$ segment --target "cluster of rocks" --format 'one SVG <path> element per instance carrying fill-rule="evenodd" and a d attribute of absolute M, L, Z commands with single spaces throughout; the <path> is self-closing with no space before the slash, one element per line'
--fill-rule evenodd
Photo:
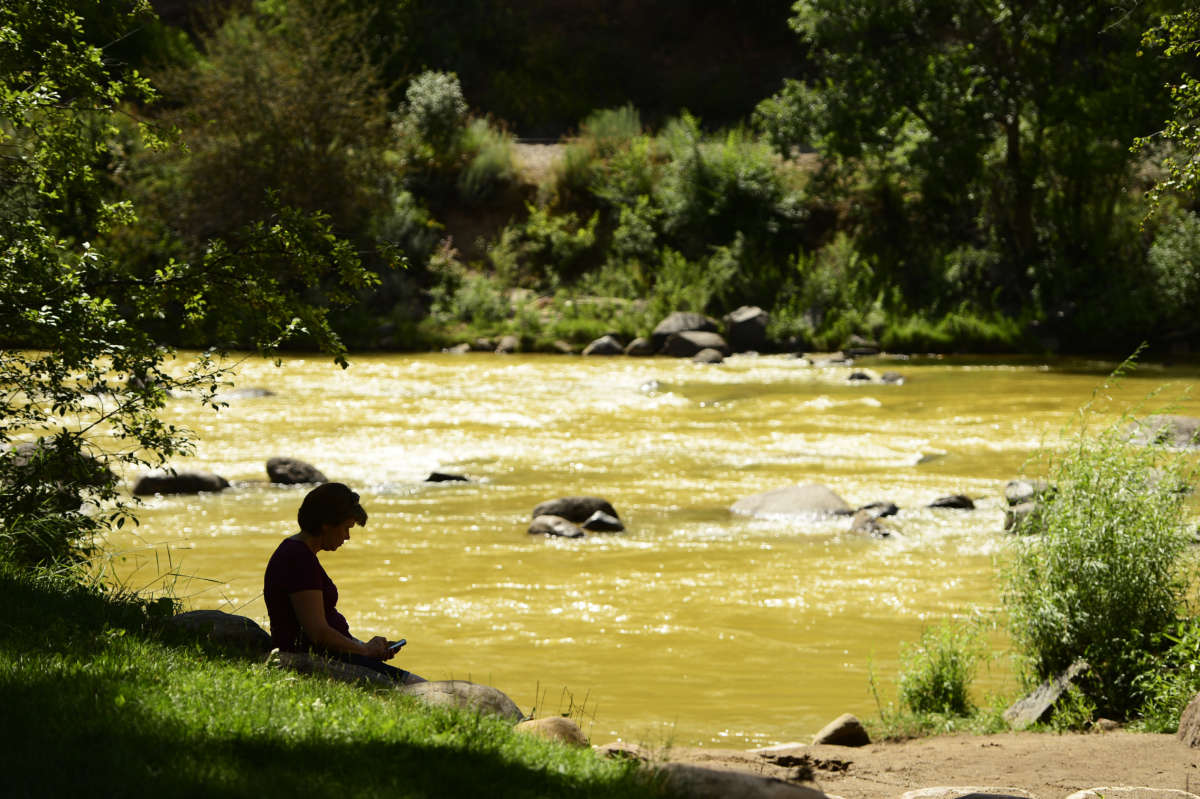
<path fill-rule="evenodd" d="M 131 489 L 135 496 L 183 494 L 192 494 L 221 491 L 230 487 L 230 481 L 215 473 L 169 469 L 151 472 L 140 476 Z M 324 483 L 328 481 L 323 472 L 305 461 L 287 457 L 272 457 L 266 461 L 266 471 L 270 483 L 283 485 Z"/>
<path fill-rule="evenodd" d="M 731 511 L 738 514 L 764 518 L 791 517 L 814 519 L 837 517 L 851 517 L 850 531 L 879 538 L 889 537 L 899 532 L 892 524 L 883 520 L 899 513 L 900 507 L 889 501 L 876 501 L 855 508 L 830 488 L 819 484 L 797 484 L 769 490 L 740 499 L 731 506 Z M 975 509 L 974 501 L 965 495 L 957 494 L 940 497 L 929 503 L 927 507 L 966 510 Z"/>
<path fill-rule="evenodd" d="M 690 359 L 702 363 L 720 363 L 732 353 L 759 352 L 780 349 L 767 338 L 770 314 L 758 306 L 741 306 L 718 321 L 700 313 L 680 311 L 671 313 L 657 325 L 648 337 L 638 337 L 625 342 L 618 333 L 609 333 L 590 342 L 582 351 L 583 356 L 648 356 L 659 355 Z M 878 345 L 856 335 L 851 336 L 842 352 L 810 357 L 810 363 L 820 366 L 848 366 L 853 364 L 853 358 L 880 354 Z M 447 348 L 444 352 L 458 354 L 477 352 L 513 353 L 519 351 L 521 345 L 519 337 L 508 335 L 498 339 L 480 338 Z M 887 383 L 902 383 L 904 377 L 894 372 L 886 372 L 877 380 Z M 876 381 L 875 376 L 861 371 L 850 375 L 850 381 Z M 576 351 L 567 343 L 559 341 L 554 344 L 555 351 L 571 355 Z M 794 348 L 784 347 L 784 351 L 795 352 Z"/>
<path fill-rule="evenodd" d="M 132 489 L 134 496 L 192 494 L 223 491 L 231 486 L 230 481 L 216 473 L 193 471 L 180 471 L 169 469 L 150 472 L 139 477 Z M 311 464 L 299 459 L 287 457 L 272 457 L 266 461 L 266 472 L 270 483 L 280 485 L 301 485 L 326 483 L 328 479 L 323 472 Z M 448 482 L 470 482 L 466 475 L 433 471 L 425 478 L 425 482 L 435 483 Z"/>
<path fill-rule="evenodd" d="M 1006 504 L 1004 530 L 1017 534 L 1033 532 L 1035 528 L 1031 523 L 1040 507 L 1042 502 L 1052 497 L 1056 488 L 1043 479 L 1014 479 L 1007 483 L 1004 490 Z"/>
<path fill-rule="evenodd" d="M 527 532 L 532 535 L 543 535 L 570 538 L 583 538 L 589 532 L 611 533 L 624 531 L 625 528 L 612 504 L 603 498 L 587 496 L 576 496 L 555 499 L 541 503 L 533 509 L 531 522 Z"/>

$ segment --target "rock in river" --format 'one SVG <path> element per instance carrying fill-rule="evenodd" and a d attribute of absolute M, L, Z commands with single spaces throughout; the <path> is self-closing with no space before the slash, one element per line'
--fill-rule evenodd
<path fill-rule="evenodd" d="M 178 472 L 173 474 L 168 472 L 150 472 L 137 479 L 132 491 L 135 496 L 158 494 L 192 494 L 204 492 L 217 492 L 229 487 L 229 482 L 224 478 L 216 474 L 196 472 Z"/>
<path fill-rule="evenodd" d="M 1191 447 L 1200 446 L 1200 418 L 1180 415 L 1156 414 L 1129 423 L 1130 440 L 1134 443 L 1143 444 L 1155 443 L 1178 447 Z"/>
<path fill-rule="evenodd" d="M 584 530 L 574 523 L 560 516 L 545 514 L 534 517 L 527 531 L 529 535 L 541 535 L 556 536 L 568 538 L 580 538 L 585 536 Z"/>
<path fill-rule="evenodd" d="M 934 508 L 945 508 L 971 510 L 975 509 L 974 503 L 968 496 L 959 494 L 939 498 L 930 503 L 929 507 Z"/>
<path fill-rule="evenodd" d="M 624 354 L 624 349 L 619 340 L 614 336 L 610 334 L 601 337 L 593 341 L 582 351 L 582 355 L 587 356 L 614 356 Z"/>
<path fill-rule="evenodd" d="M 718 350 L 710 347 L 701 350 L 692 357 L 693 361 L 698 363 L 717 364 L 724 362 L 724 355 Z"/>
<path fill-rule="evenodd" d="M 769 314 L 758 306 L 741 306 L 723 318 L 728 340 L 733 350 L 737 352 L 762 351 L 767 345 L 767 329 L 770 318 Z"/>
<path fill-rule="evenodd" d="M 853 511 L 850 505 L 828 487 L 817 484 L 806 484 L 781 487 L 740 499 L 731 508 L 732 512 L 754 516 L 794 515 L 815 517 L 841 515 L 850 515 Z"/>
<path fill-rule="evenodd" d="M 288 485 L 293 484 L 323 483 L 328 481 L 323 473 L 310 464 L 301 460 L 284 457 L 272 457 L 266 463 L 266 469 L 271 483 Z"/>
<path fill-rule="evenodd" d="M 540 503 L 533 511 L 532 516 L 536 517 L 545 515 L 558 516 L 576 524 L 584 524 L 597 510 L 615 518 L 620 518 L 611 504 L 603 498 L 586 496 L 575 496 L 556 499 Z"/>
<path fill-rule="evenodd" d="M 581 526 L 586 530 L 593 532 L 620 532 L 625 529 L 624 525 L 618 518 L 601 510 L 597 510 L 583 522 Z"/>
<path fill-rule="evenodd" d="M 729 355 L 729 348 L 724 338 L 717 333 L 701 331 L 685 331 L 671 335 L 666 341 L 661 352 L 665 355 L 682 358 L 690 358 L 707 349 L 713 349 L 724 355 Z"/>
<path fill-rule="evenodd" d="M 672 313 L 660 322 L 651 333 L 651 345 L 654 352 L 661 351 L 669 338 L 675 334 L 688 331 L 699 331 L 716 333 L 718 329 L 717 324 L 711 319 L 699 313 L 678 311 Z"/>

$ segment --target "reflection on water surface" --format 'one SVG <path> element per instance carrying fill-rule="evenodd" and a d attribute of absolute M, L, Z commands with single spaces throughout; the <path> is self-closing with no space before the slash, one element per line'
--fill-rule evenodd
<path fill-rule="evenodd" d="M 267 485 L 263 463 L 274 454 L 301 458 L 361 491 L 372 520 L 343 549 L 322 556 L 354 631 L 409 639 L 399 664 L 431 678 L 468 678 L 497 685 L 527 711 L 537 702 L 542 716 L 585 703 L 585 728 L 595 741 L 751 746 L 806 739 L 839 713 L 875 714 L 867 670 L 879 677 L 884 701 L 892 699 L 900 641 L 915 641 L 926 623 L 999 606 L 994 564 L 1003 552 L 1001 490 L 1040 444 L 1053 440 L 1111 367 L 1107 364 L 974 364 L 943 361 L 859 363 L 855 368 L 901 371 L 904 384 L 850 383 L 848 367 L 814 368 L 789 358 L 738 356 L 717 367 L 663 359 L 585 359 L 554 356 L 361 356 L 344 372 L 320 359 L 290 358 L 279 368 L 251 359 L 240 368 L 239 387 L 268 386 L 274 396 L 236 398 L 218 415 L 179 401 L 170 411 L 198 433 L 197 455 L 183 467 L 217 472 L 235 482 L 223 495 L 154 498 L 143 511 L 141 528 L 111 541 L 129 585 L 148 585 L 169 565 L 196 578 L 175 584 L 193 607 L 232 610 L 266 621 L 260 594 L 262 568 L 280 537 L 291 533 L 304 488 Z M 728 512 L 734 500 L 770 488 L 807 481 L 827 484 L 855 506 L 882 499 L 899 504 L 898 537 L 873 541 L 849 534 L 847 520 L 749 519 Z M 529 513 L 540 500 L 575 494 L 603 495 L 616 506 L 629 531 L 568 541 L 526 536 Z M 1132 402 L 1168 380 L 1187 385 L 1194 373 L 1144 368 L 1119 389 Z M 931 500 L 957 492 L 976 498 L 975 512 L 925 508 Z M 982 689 L 1011 690 L 1002 659 L 981 675 Z M 423 483 L 432 470 L 469 474 L 472 483 Z M 1189 400 L 1179 412 L 1200 412 Z"/>

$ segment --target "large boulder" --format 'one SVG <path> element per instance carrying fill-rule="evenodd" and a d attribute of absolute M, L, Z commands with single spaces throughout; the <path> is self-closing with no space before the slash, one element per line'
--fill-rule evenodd
<path fill-rule="evenodd" d="M 668 356 L 682 358 L 692 358 L 702 351 L 709 349 L 715 350 L 724 355 L 729 355 L 729 348 L 724 338 L 717 333 L 704 331 L 684 331 L 671 335 L 665 342 L 660 353 Z"/>
<path fill-rule="evenodd" d="M 280 652 L 275 656 L 279 666 L 298 673 L 325 677 L 336 681 L 354 684 L 381 687 L 391 687 L 396 684 L 384 674 L 369 668 L 355 665 L 339 660 L 306 653 Z"/>
<path fill-rule="evenodd" d="M 518 707 L 507 695 L 495 688 L 462 680 L 448 680 L 417 683 L 398 687 L 399 692 L 413 696 L 427 704 L 434 706 L 446 706 L 462 708 L 485 714 L 495 715 L 515 723 L 522 721 L 525 717 Z"/>
<path fill-rule="evenodd" d="M 1015 534 L 1032 533 L 1037 531 L 1030 523 L 1034 518 L 1039 506 L 1036 502 L 1025 502 L 1010 507 L 1005 510 L 1004 530 Z"/>
<path fill-rule="evenodd" d="M 825 799 L 825 794 L 811 784 L 798 785 L 746 772 L 701 766 L 688 763 L 668 762 L 657 769 L 667 790 L 675 795 L 692 799 L 729 799 L 734 796 L 740 799 Z"/>
<path fill-rule="evenodd" d="M 501 337 L 497 343 L 494 352 L 498 354 L 511 354 L 520 351 L 520 340 L 517 336 L 509 334 Z"/>
<path fill-rule="evenodd" d="M 871 744 L 870 738 L 864 726 L 854 715 L 846 713 L 833 720 L 814 736 L 813 745 L 831 745 L 851 747 L 859 747 Z"/>
<path fill-rule="evenodd" d="M 1049 717 L 1055 704 L 1069 689 L 1075 680 L 1091 669 L 1085 661 L 1077 660 L 1061 674 L 1042 683 L 1030 693 L 1004 711 L 1003 717 L 1014 730 L 1021 730 Z"/>
<path fill-rule="evenodd" d="M 586 519 L 581 525 L 585 530 L 592 532 L 623 532 L 625 528 L 622 522 L 616 516 L 606 513 L 601 510 L 597 510 Z"/>
<path fill-rule="evenodd" d="M 217 610 L 196 610 L 175 615 L 170 622 L 173 627 L 184 630 L 193 635 L 206 639 L 219 646 L 249 654 L 265 654 L 272 649 L 272 638 L 254 621 L 246 617 Z"/>
<path fill-rule="evenodd" d="M 1011 508 L 1029 502 L 1036 502 L 1054 492 L 1054 488 L 1047 480 L 1037 479 L 1015 479 L 1007 482 L 1004 489 L 1004 495 L 1007 503 Z"/>
<path fill-rule="evenodd" d="M 578 724 L 569 718 L 557 716 L 542 718 L 519 722 L 514 728 L 516 731 L 536 736 L 544 739 L 582 748 L 589 746 L 589 741 Z"/>
<path fill-rule="evenodd" d="M 424 482 L 432 483 L 453 482 L 470 482 L 470 478 L 464 475 L 453 473 L 449 473 L 434 471 L 425 478 Z"/>
<path fill-rule="evenodd" d="M 1129 428 L 1130 439 L 1133 443 L 1146 444 L 1154 443 L 1177 447 L 1193 447 L 1200 446 L 1200 418 L 1180 415 L 1162 414 L 1155 414 L 1130 423 Z"/>
<path fill-rule="evenodd" d="M 266 463 L 266 470 L 271 483 L 278 484 L 307 484 L 328 482 L 326 476 L 319 470 L 307 462 L 297 459 L 285 457 L 272 457 Z"/>
<path fill-rule="evenodd" d="M 958 494 L 938 498 L 928 505 L 932 508 L 941 508 L 971 510 L 975 509 L 975 505 L 972 499 L 966 495 Z"/>
<path fill-rule="evenodd" d="M 762 351 L 767 346 L 767 329 L 770 317 L 769 313 L 756 306 L 742 306 L 723 317 L 727 339 L 731 348 L 735 352 Z"/>
<path fill-rule="evenodd" d="M 677 311 L 672 313 L 660 322 L 651 333 L 651 346 L 654 352 L 660 352 L 668 340 L 672 335 L 688 331 L 717 332 L 718 328 L 713 320 L 699 313 Z"/>
<path fill-rule="evenodd" d="M 532 513 L 532 517 L 545 516 L 558 516 L 576 524 L 583 524 L 598 511 L 602 512 L 614 518 L 620 518 L 611 504 L 603 498 L 587 496 L 572 496 L 547 501 L 536 506 Z"/>
<path fill-rule="evenodd" d="M 868 511 L 876 518 L 881 518 L 893 516 L 899 513 L 900 509 L 894 502 L 888 501 L 876 501 L 859 507 L 856 512 L 861 511 Z"/>
<path fill-rule="evenodd" d="M 842 352 L 847 356 L 851 358 L 874 356 L 880 354 L 880 348 L 877 342 L 865 338 L 857 334 L 853 334 L 847 339 L 842 348 Z"/>
<path fill-rule="evenodd" d="M 583 356 L 613 356 L 624 354 L 624 349 L 619 340 L 614 336 L 610 334 L 601 337 L 593 341 L 586 346 L 582 352 Z"/>
<path fill-rule="evenodd" d="M 255 399 L 275 396 L 275 392 L 263 387 L 246 387 L 242 388 L 236 388 L 221 395 L 221 399 Z"/>
<path fill-rule="evenodd" d="M 867 509 L 861 509 L 855 513 L 851 526 L 851 532 L 862 534 L 875 538 L 886 538 L 892 536 L 894 532 L 894 528 L 871 510 Z"/>
<path fill-rule="evenodd" d="M 560 516 L 548 514 L 544 515 L 538 515 L 534 517 L 527 531 L 531 535 L 543 535 L 570 538 L 580 538 L 585 536 L 584 530 L 576 524 Z"/>
<path fill-rule="evenodd" d="M 624 354 L 628 356 L 641 357 L 654 355 L 656 351 L 650 339 L 643 337 L 637 337 L 624 348 Z"/>
<path fill-rule="evenodd" d="M 1200 694 L 1196 694 L 1190 701 L 1181 715 L 1176 738 L 1192 749 L 1200 748 Z"/>
<path fill-rule="evenodd" d="M 193 494 L 205 492 L 219 492 L 230 486 L 229 482 L 224 478 L 216 474 L 199 472 L 169 472 L 162 471 L 146 473 L 137 480 L 132 490 L 134 496 L 182 494 Z"/>
<path fill-rule="evenodd" d="M 828 487 L 817 484 L 806 484 L 781 487 L 740 499 L 730 509 L 736 513 L 754 516 L 778 516 L 782 515 L 820 517 L 852 514 L 853 510 L 848 503 Z"/>

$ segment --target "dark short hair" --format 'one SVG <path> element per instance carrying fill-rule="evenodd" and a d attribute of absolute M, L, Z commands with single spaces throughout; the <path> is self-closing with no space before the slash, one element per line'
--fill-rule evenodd
<path fill-rule="evenodd" d="M 302 531 L 309 533 L 320 533 L 324 524 L 336 525 L 352 518 L 360 525 L 366 525 L 367 515 L 359 502 L 360 496 L 343 483 L 324 483 L 309 491 L 302 502 L 297 514 L 297 520 Z"/>

